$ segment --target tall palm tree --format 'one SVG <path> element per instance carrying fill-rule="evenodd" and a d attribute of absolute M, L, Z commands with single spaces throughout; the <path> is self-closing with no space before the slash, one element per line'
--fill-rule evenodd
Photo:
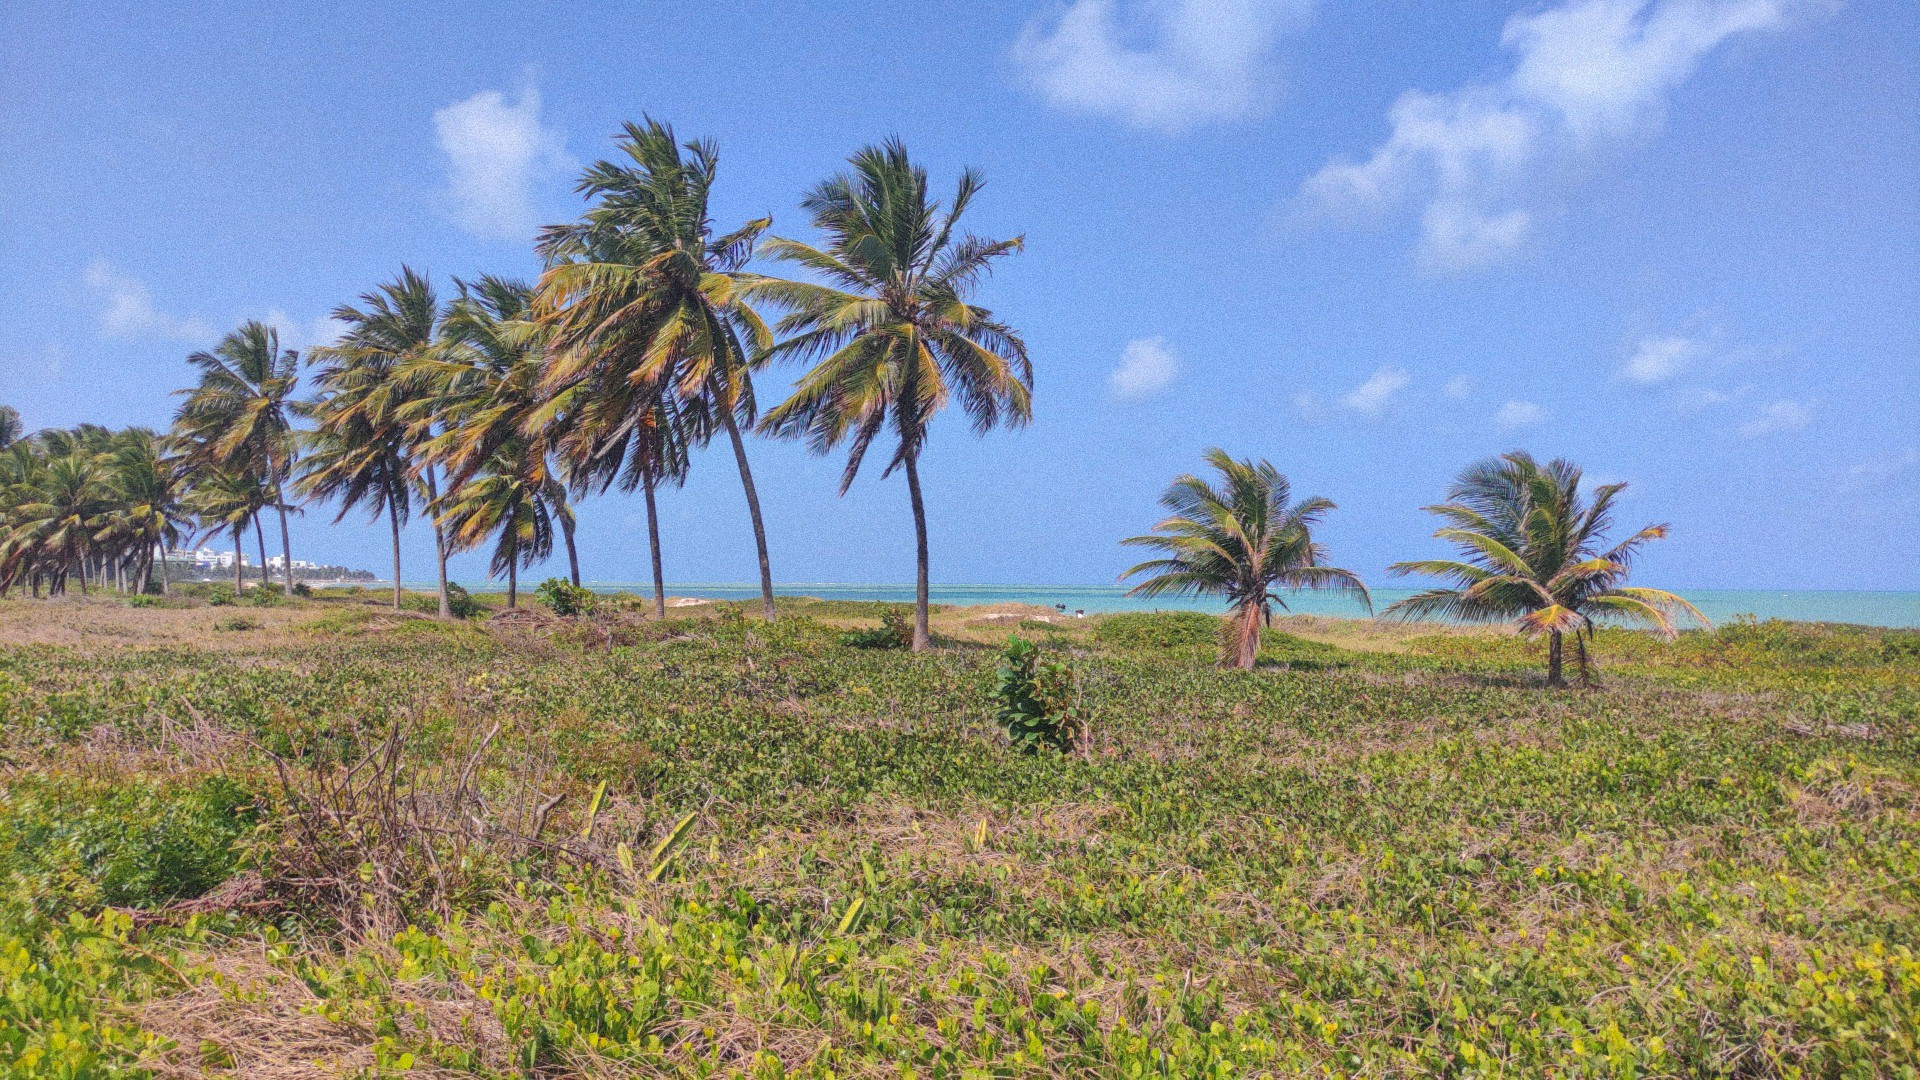
<path fill-rule="evenodd" d="M 433 512 L 444 522 L 455 550 L 468 550 L 495 539 L 489 572 L 508 576 L 508 608 L 517 606 L 517 571 L 551 555 L 556 519 L 567 510 L 560 483 L 548 476 L 543 467 L 531 461 L 525 441 L 501 447 L 476 474 L 430 505 Z"/>
<path fill-rule="evenodd" d="M 425 430 L 416 469 L 441 466 L 450 491 L 459 488 L 510 444 L 526 444 L 518 452 L 537 473 L 534 481 L 547 491 L 550 426 L 538 426 L 528 435 L 528 416 L 543 403 L 539 385 L 543 375 L 548 334 L 545 327 L 529 318 L 533 289 L 522 282 L 485 275 L 474 282 L 458 281 L 460 296 L 450 304 L 442 324 L 442 347 L 411 365 L 406 377 L 422 379 L 434 392 L 419 397 L 403 411 L 412 424 L 432 423 L 438 431 Z M 553 506 L 568 556 L 570 580 L 578 587 L 580 577 L 573 511 L 563 497 Z"/>
<path fill-rule="evenodd" d="M 82 595 L 88 592 L 88 566 L 95 549 L 94 538 L 112 508 L 111 491 L 96 454 L 71 452 L 49 458 L 35 473 L 16 510 L 22 535 L 40 552 L 43 563 L 50 572 L 50 592 L 63 595 L 68 577 L 78 573 Z"/>
<path fill-rule="evenodd" d="M 849 488 L 873 440 L 890 427 L 898 441 L 883 477 L 898 468 L 905 472 L 915 525 L 917 574 L 914 649 L 927 648 L 929 563 L 925 508 L 917 465 L 934 416 L 953 400 L 966 412 L 977 435 L 1001 423 L 1019 426 L 1031 419 L 1031 367 L 1024 342 L 1011 328 L 968 300 L 996 260 L 1021 249 L 1022 238 L 996 241 L 956 233 L 957 224 L 984 182 L 977 172 L 966 169 L 946 206 L 929 197 L 926 170 L 911 163 L 903 143 L 891 141 L 861 150 L 850 159 L 851 169 L 815 186 L 802 201 L 814 226 L 826 236 L 824 249 L 790 239 L 770 238 L 761 251 L 823 278 L 826 284 L 764 278 L 741 282 L 743 295 L 776 303 L 788 312 L 777 327 L 788 336 L 769 355 L 816 361 L 797 383 L 793 396 L 763 417 L 762 429 L 781 435 L 806 437 L 818 453 L 847 442 L 850 452 L 839 490 Z"/>
<path fill-rule="evenodd" d="M 1231 610 L 1221 638 L 1221 666 L 1248 669 L 1255 665 L 1263 627 L 1270 622 L 1273 607 L 1288 607 L 1276 590 L 1330 590 L 1354 595 L 1371 610 L 1371 599 L 1362 581 L 1351 571 L 1326 565 L 1327 550 L 1313 539 L 1312 530 L 1336 504 L 1319 496 L 1293 502 L 1289 481 L 1266 461 L 1234 460 L 1221 448 L 1208 449 L 1204 457 L 1221 478 L 1217 486 L 1191 474 L 1178 477 L 1159 500 L 1171 515 L 1155 525 L 1155 533 L 1122 540 L 1123 544 L 1160 549 L 1166 556 L 1130 567 L 1121 577 L 1153 574 L 1129 591 L 1129 596 L 1206 595 L 1224 597 Z"/>
<path fill-rule="evenodd" d="M 95 539 L 119 544 L 132 564 L 136 591 L 144 593 L 150 585 L 155 559 L 159 553 L 162 592 L 170 591 L 163 552 L 178 545 L 191 526 L 191 513 L 183 501 L 184 486 L 177 462 L 162 455 L 162 441 L 148 430 L 132 427 L 121 433 L 106 463 L 117 502 L 108 525 Z"/>
<path fill-rule="evenodd" d="M 361 307 L 342 305 L 332 315 L 349 327 L 338 343 L 310 351 L 321 366 L 315 380 L 320 396 L 301 408 L 317 425 L 308 442 L 324 460 L 309 464 L 300 486 L 306 494 L 343 500 L 339 519 L 357 505 L 388 516 L 392 534 L 394 572 L 393 607 L 401 607 L 400 528 L 411 516 L 416 475 L 428 503 L 439 497 L 434 469 L 418 467 L 417 450 L 432 429 L 410 415 L 409 404 L 436 391 L 429 382 L 409 375 L 414 363 L 435 350 L 442 316 L 439 300 L 427 277 L 405 266 L 394 280 L 360 296 Z M 437 520 L 433 524 L 436 547 L 439 607 L 442 617 L 451 616 L 446 583 L 447 537 Z"/>
<path fill-rule="evenodd" d="M 755 422 L 752 364 L 772 341 L 766 327 L 741 295 L 742 269 L 771 219 L 758 219 L 718 236 L 708 206 L 719 162 L 712 142 L 677 143 L 672 128 L 648 117 L 644 125 L 628 124 L 616 141 L 626 160 L 597 162 L 584 172 L 576 189 L 596 202 L 579 223 L 545 229 L 538 250 L 551 263 L 540 284 L 537 314 L 554 332 L 554 350 L 545 385 L 555 395 L 589 386 L 594 397 L 611 395 L 629 406 L 623 410 L 602 407 L 575 411 L 569 421 L 577 429 L 569 444 L 606 466 L 605 444 L 619 443 L 643 415 L 657 421 L 669 410 L 682 419 L 685 439 L 703 447 L 717 430 L 726 431 L 736 460 L 756 545 L 765 618 L 775 618 L 772 575 L 762 514 L 740 426 Z M 663 410 L 659 398 L 669 393 L 678 399 L 673 409 Z M 567 415 L 556 410 L 536 423 Z"/>
<path fill-rule="evenodd" d="M 1409 619 L 1436 617 L 1480 622 L 1515 621 L 1525 633 L 1548 638 L 1547 685 L 1562 688 L 1564 635 L 1573 633 L 1582 682 L 1591 682 L 1587 651 L 1597 619 L 1650 627 L 1667 638 L 1676 635 L 1676 614 L 1708 623 L 1696 608 L 1670 591 L 1626 586 L 1633 560 L 1642 546 L 1669 533 L 1666 524 L 1648 525 L 1617 544 L 1607 544 L 1614 503 L 1626 483 L 1604 484 L 1583 494 L 1581 469 L 1560 458 L 1543 464 L 1524 451 L 1515 451 L 1471 465 L 1449 488 L 1446 502 L 1424 508 L 1449 523 L 1433 535 L 1457 545 L 1461 559 L 1396 562 L 1390 569 L 1397 574 L 1422 574 L 1451 579 L 1454 586 L 1435 588 L 1389 606 L 1386 614 Z"/>

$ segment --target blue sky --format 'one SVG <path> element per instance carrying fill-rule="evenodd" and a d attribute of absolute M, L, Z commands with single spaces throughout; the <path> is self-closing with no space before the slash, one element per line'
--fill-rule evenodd
<path fill-rule="evenodd" d="M 244 7 L 13 2 L 0 9 L 0 179 L 0 396 L 37 425 L 167 423 L 187 353 L 248 318 L 269 318 L 303 346 L 328 337 L 327 311 L 409 263 L 437 275 L 536 274 L 531 229 L 578 213 L 570 178 L 624 120 L 649 113 L 721 146 L 720 223 L 771 213 L 778 232 L 807 237 L 797 198 L 862 144 L 898 133 L 944 187 L 969 163 L 991 181 L 971 217 L 977 232 L 1028 237 L 981 297 L 1029 340 L 1037 372 L 1033 426 L 976 440 L 956 417 L 938 425 L 926 463 L 936 582 L 1107 582 L 1131 560 L 1115 541 L 1152 525 L 1158 491 L 1211 445 L 1273 460 L 1297 486 L 1340 503 L 1323 532 L 1336 560 L 1381 583 L 1387 562 L 1439 553 L 1422 512 L 1462 464 L 1514 446 L 1575 458 L 1597 478 L 1632 480 L 1624 525 L 1671 521 L 1642 578 L 1674 587 L 1920 588 L 1920 8 L 1894 0 L 1576 0 L 1371 7 L 1305 0 L 1130 0 L 987 4 L 618 3 L 561 5 L 344 3 L 270 16 Z M 767 507 L 776 578 L 787 582 L 911 580 L 911 534 L 904 485 L 875 471 L 835 498 L 840 462 L 760 439 L 751 448 Z M 662 506 L 670 579 L 747 581 L 753 554 L 731 461 L 715 446 Z M 638 500 L 610 495 L 583 505 L 582 560 L 588 578 L 634 581 L 647 565 Z M 317 507 L 296 525 L 296 556 L 382 567 L 386 535 Z M 415 528 L 406 556 L 424 577 L 431 542 Z M 760 391 L 771 402 L 792 373 L 773 371 Z M 479 578 L 481 557 L 464 556 L 455 572 Z"/>

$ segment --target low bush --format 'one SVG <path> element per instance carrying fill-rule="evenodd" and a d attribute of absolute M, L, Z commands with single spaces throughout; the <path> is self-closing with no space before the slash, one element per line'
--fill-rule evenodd
<path fill-rule="evenodd" d="M 216 631 L 231 632 L 254 630 L 260 627 L 260 623 L 246 616 L 235 615 L 218 620 L 213 627 Z"/>
<path fill-rule="evenodd" d="M 902 649 L 911 646 L 913 635 L 912 622 L 905 608 L 891 607 L 881 611 L 881 622 L 878 627 L 855 630 L 841 634 L 838 639 L 840 644 L 849 647 L 867 649 Z"/>
<path fill-rule="evenodd" d="M 1120 613 L 1103 617 L 1091 636 L 1101 644 L 1120 649 L 1169 648 L 1200 645 L 1217 645 L 1220 621 L 1217 617 L 1198 612 L 1174 611 Z"/>
<path fill-rule="evenodd" d="M 1031 754 L 1045 746 L 1066 753 L 1086 743 L 1087 719 L 1075 669 L 1068 660 L 1044 659 L 1039 647 L 1021 637 L 1011 637 L 1003 652 L 994 694 L 1001 703 L 995 718 L 1012 747 Z"/>
<path fill-rule="evenodd" d="M 135 608 L 153 608 L 161 606 L 161 601 L 159 597 L 145 594 L 139 594 L 127 598 L 127 606 Z"/>
<path fill-rule="evenodd" d="M 285 599 L 282 586 L 272 582 L 262 582 L 250 586 L 242 596 L 242 601 L 251 607 L 271 607 L 281 605 Z"/>
<path fill-rule="evenodd" d="M 567 617 L 589 614 L 595 609 L 596 596 L 591 590 L 572 584 L 566 579 L 551 576 L 533 590 L 536 600 L 558 616 Z"/>
<path fill-rule="evenodd" d="M 448 596 L 448 607 L 451 617 L 459 619 L 469 619 L 488 610 L 485 606 L 475 600 L 465 588 L 454 582 L 449 582 L 446 587 Z M 401 609 L 427 615 L 439 615 L 439 602 L 437 592 L 403 593 Z"/>

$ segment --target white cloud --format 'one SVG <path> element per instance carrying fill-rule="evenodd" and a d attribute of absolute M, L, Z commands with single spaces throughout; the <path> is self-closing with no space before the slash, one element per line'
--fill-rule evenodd
<path fill-rule="evenodd" d="M 535 232 L 538 223 L 531 200 L 534 183 L 555 176 L 571 167 L 561 132 L 541 126 L 540 94 L 528 86 L 511 105 L 500 91 L 486 90 L 434 112 L 438 146 L 447 158 L 450 194 L 456 219 L 465 228 L 483 238 L 525 240 Z"/>
<path fill-rule="evenodd" d="M 1179 375 L 1180 365 L 1164 338 L 1158 336 L 1130 341 L 1123 351 L 1120 363 L 1109 375 L 1110 389 L 1114 396 L 1123 400 L 1139 400 L 1153 396 L 1167 389 Z"/>
<path fill-rule="evenodd" d="M 1743 437 L 1752 438 L 1800 430 L 1808 425 L 1812 418 L 1811 408 L 1806 404 L 1789 399 L 1782 399 L 1767 406 L 1753 419 L 1741 425 L 1739 432 Z"/>
<path fill-rule="evenodd" d="M 1514 430 L 1534 426 L 1544 421 L 1547 416 L 1546 410 L 1538 404 L 1522 400 L 1511 400 L 1502 405 L 1495 415 L 1495 423 L 1503 429 Z"/>
<path fill-rule="evenodd" d="M 1605 141 L 1658 127 L 1669 94 L 1693 74 L 1703 58 L 1731 37 L 1784 26 L 1792 11 L 1824 0 L 1567 0 L 1553 8 L 1509 18 L 1501 42 L 1518 57 L 1506 78 L 1442 93 L 1406 91 L 1389 111 L 1390 135 L 1364 161 L 1332 160 L 1305 182 L 1300 192 L 1303 208 L 1334 217 L 1381 211 L 1408 200 L 1423 200 L 1421 255 L 1430 266 L 1463 270 L 1504 259 L 1524 245 L 1533 224 L 1519 189 L 1546 164 L 1582 155 Z"/>
<path fill-rule="evenodd" d="M 348 326 L 344 322 L 325 315 L 306 321 L 295 319 L 279 308 L 270 308 L 263 321 L 278 330 L 281 347 L 296 350 L 304 356 L 310 348 L 334 344 L 345 332 Z"/>
<path fill-rule="evenodd" d="M 1243 119 L 1257 114 L 1269 103 L 1273 79 L 1267 57 L 1276 39 L 1285 29 L 1303 23 L 1314 7 L 1314 0 L 1072 0 L 1050 25 L 1039 19 L 1028 25 L 1012 50 L 1031 86 L 1056 107 L 1118 119 L 1137 127 L 1176 133 L 1207 122 Z M 1145 39 L 1143 48 L 1129 41 Z"/>
<path fill-rule="evenodd" d="M 1451 379 L 1445 384 L 1443 392 L 1447 398 L 1455 400 L 1463 400 L 1471 394 L 1472 388 L 1472 382 L 1467 376 L 1461 375 Z"/>
<path fill-rule="evenodd" d="M 83 275 L 85 284 L 104 304 L 101 319 L 102 334 L 118 337 L 145 337 L 187 342 L 200 342 L 213 336 L 213 330 L 203 320 L 177 317 L 159 310 L 144 282 L 120 270 L 105 258 L 97 258 L 88 264 Z"/>
<path fill-rule="evenodd" d="M 1908 448 L 1900 451 L 1895 451 L 1878 458 L 1858 463 L 1849 469 L 1845 485 L 1847 490 L 1857 490 L 1879 486 L 1920 465 L 1920 449 Z"/>
<path fill-rule="evenodd" d="M 1682 371 L 1700 354 L 1702 346 L 1697 340 L 1681 335 L 1670 335 L 1644 338 L 1620 370 L 1621 377 L 1642 385 L 1652 385 L 1667 381 Z"/>
<path fill-rule="evenodd" d="M 1356 389 L 1340 399 L 1341 405 L 1367 416 L 1376 417 L 1382 414 L 1393 396 L 1410 384 L 1411 380 L 1407 372 L 1399 368 L 1382 367 Z"/>

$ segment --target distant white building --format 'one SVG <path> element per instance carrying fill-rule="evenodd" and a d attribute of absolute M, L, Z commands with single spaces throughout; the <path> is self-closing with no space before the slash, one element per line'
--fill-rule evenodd
<path fill-rule="evenodd" d="M 198 569 L 232 569 L 235 561 L 235 552 L 202 547 L 191 551 L 168 551 L 163 554 L 168 563 L 182 563 Z"/>
<path fill-rule="evenodd" d="M 319 564 L 306 560 L 294 559 L 291 566 L 297 571 L 309 571 L 321 569 Z M 284 566 L 286 560 L 281 556 L 269 555 L 267 559 L 267 568 L 272 569 L 278 569 Z"/>

